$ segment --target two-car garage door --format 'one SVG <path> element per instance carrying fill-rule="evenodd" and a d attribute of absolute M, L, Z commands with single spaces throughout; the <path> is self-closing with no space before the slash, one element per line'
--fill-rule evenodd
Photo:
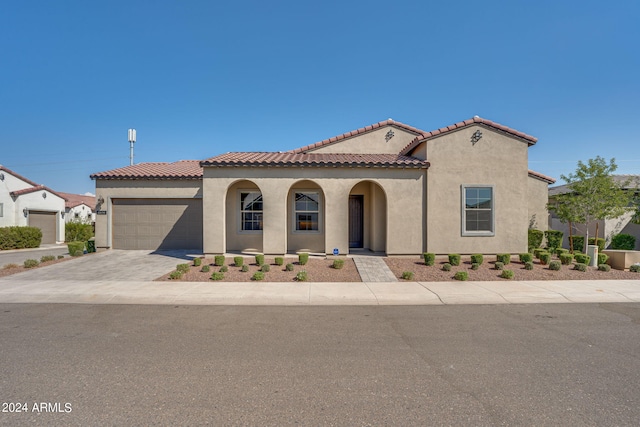
<path fill-rule="evenodd" d="M 165 249 L 193 249 L 202 250 L 203 228 L 202 199 L 113 199 L 112 203 L 113 249 L 144 249 L 148 250 Z"/>

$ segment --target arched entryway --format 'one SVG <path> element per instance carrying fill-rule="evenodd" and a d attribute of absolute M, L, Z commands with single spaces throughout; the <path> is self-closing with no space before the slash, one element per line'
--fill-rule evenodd
<path fill-rule="evenodd" d="M 225 212 L 226 252 L 263 252 L 263 203 L 262 192 L 258 185 L 249 180 L 241 180 L 235 182 L 228 187 L 226 197 Z"/>
<path fill-rule="evenodd" d="M 350 250 L 364 249 L 376 252 L 386 252 L 387 230 L 387 205 L 385 192 L 380 185 L 372 181 L 362 181 L 354 186 L 351 190 L 349 196 L 349 246 Z"/>
<path fill-rule="evenodd" d="M 287 244 L 288 252 L 294 253 L 298 252 L 325 253 L 325 198 L 322 188 L 316 183 L 310 180 L 303 180 L 297 182 L 291 186 L 287 198 Z"/>

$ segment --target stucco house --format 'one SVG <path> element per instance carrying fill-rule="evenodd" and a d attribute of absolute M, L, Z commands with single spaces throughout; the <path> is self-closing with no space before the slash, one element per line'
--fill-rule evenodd
<path fill-rule="evenodd" d="M 145 163 L 93 174 L 97 194 L 96 240 L 99 247 L 142 249 L 190 248 L 209 254 L 232 252 L 261 252 L 267 254 L 281 254 L 297 252 L 330 253 L 337 249 L 342 254 L 365 250 L 395 255 L 419 254 L 426 251 L 438 253 L 476 253 L 522 252 L 527 250 L 527 228 L 546 229 L 548 222 L 547 204 L 548 186 L 555 180 L 528 169 L 528 149 L 538 141 L 535 137 L 477 116 L 430 133 L 390 119 L 290 151 L 280 152 L 236 152 L 223 154 L 200 161 L 180 161 L 172 163 Z"/>
<path fill-rule="evenodd" d="M 91 196 L 68 193 L 58 192 L 58 194 L 65 198 L 65 222 L 70 222 L 95 223 L 95 196 Z"/>
<path fill-rule="evenodd" d="M 58 193 L 43 185 L 38 184 L 1 165 L 0 166 L 0 227 L 17 226 L 32 226 L 40 228 L 43 234 L 42 244 L 51 244 L 63 242 L 65 237 L 64 219 L 65 207 L 65 199 Z"/>

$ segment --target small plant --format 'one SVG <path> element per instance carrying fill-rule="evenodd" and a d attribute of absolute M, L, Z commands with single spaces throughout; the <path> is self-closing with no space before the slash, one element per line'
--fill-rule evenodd
<path fill-rule="evenodd" d="M 298 257 L 298 261 L 300 265 L 306 265 L 308 261 L 309 257 L 309 254 L 307 253 L 300 253 Z"/>
<path fill-rule="evenodd" d="M 288 263 L 287 265 L 286 263 L 285 270 L 288 271 L 294 271 L 294 264 L 290 263 Z"/>
<path fill-rule="evenodd" d="M 64 259 L 65 258 L 64 255 L 59 255 L 58 254 L 57 259 Z"/>
<path fill-rule="evenodd" d="M 539 256 L 540 263 L 543 265 L 548 265 L 551 259 L 551 254 L 548 252 L 541 252 Z"/>
<path fill-rule="evenodd" d="M 591 257 L 588 255 L 581 253 L 576 253 L 574 256 L 575 260 L 577 263 L 581 263 L 587 265 L 590 263 Z"/>
<path fill-rule="evenodd" d="M 241 272 L 248 272 L 249 270 L 249 269 L 248 265 L 244 264 L 243 264 L 241 268 Z"/>
<path fill-rule="evenodd" d="M 450 263 L 446 263 L 442 265 L 442 270 L 445 271 L 451 271 L 452 265 Z"/>
<path fill-rule="evenodd" d="M 208 265 L 203 265 L 200 271 L 203 272 L 207 273 L 210 272 L 210 266 Z"/>
<path fill-rule="evenodd" d="M 603 264 L 605 263 L 598 265 L 598 270 L 601 271 L 605 272 L 609 272 L 611 268 L 608 264 Z"/>
<path fill-rule="evenodd" d="M 562 253 L 559 255 L 560 261 L 563 265 L 570 265 L 573 261 L 574 256 L 570 253 L 568 251 L 564 253 Z"/>
<path fill-rule="evenodd" d="M 214 258 L 214 265 L 219 267 L 224 265 L 225 260 L 225 256 L 223 255 L 216 255 Z"/>
<path fill-rule="evenodd" d="M 269 272 L 270 270 L 270 265 L 268 264 L 263 264 L 261 267 L 260 271 L 264 273 Z"/>
<path fill-rule="evenodd" d="M 479 265 L 483 264 L 483 255 L 481 254 L 472 254 L 470 257 L 471 263 L 474 264 L 474 263 Z"/>
<path fill-rule="evenodd" d="M 603 253 L 600 253 L 599 252 L 597 262 L 598 260 L 598 265 L 602 264 L 606 264 L 608 259 L 609 259 L 609 256 Z"/>
<path fill-rule="evenodd" d="M 5 264 L 2 269 L 5 270 L 11 269 L 19 267 L 19 265 L 14 263 L 8 263 L 10 264 Z"/>
<path fill-rule="evenodd" d="M 84 251 L 84 242 L 80 241 L 74 241 L 68 243 L 68 250 L 70 255 L 74 257 L 83 255 Z"/>
<path fill-rule="evenodd" d="M 546 252 L 546 250 L 542 248 L 536 248 L 533 253 L 535 257 L 539 259 L 539 254 L 543 252 Z"/>
<path fill-rule="evenodd" d="M 410 271 L 403 271 L 402 274 L 401 278 L 404 280 L 408 280 L 410 281 L 414 279 L 414 273 Z"/>
<path fill-rule="evenodd" d="M 296 281 L 306 281 L 308 280 L 308 276 L 306 271 L 301 271 L 296 274 Z"/>
<path fill-rule="evenodd" d="M 560 261 L 554 260 L 556 261 L 551 261 L 549 264 L 549 269 L 554 271 L 558 271 L 561 269 L 561 265 L 562 265 Z"/>
<path fill-rule="evenodd" d="M 468 273 L 465 271 L 459 271 L 455 273 L 454 278 L 456 280 L 462 281 L 466 281 L 468 278 Z"/>
<path fill-rule="evenodd" d="M 275 257 L 275 264 L 279 266 L 285 265 L 284 264 L 284 258 L 282 257 Z"/>
<path fill-rule="evenodd" d="M 574 265 L 574 270 L 577 270 L 582 272 L 586 272 L 587 270 L 587 265 L 583 263 L 577 263 L 575 264 Z"/>
<path fill-rule="evenodd" d="M 534 261 L 533 260 L 533 255 L 530 253 L 521 253 L 520 252 L 519 257 L 520 262 L 525 263 Z"/>
<path fill-rule="evenodd" d="M 176 266 L 176 270 L 179 271 L 184 274 L 185 273 L 187 273 L 190 269 L 190 265 L 185 263 L 181 264 L 179 264 Z"/>
<path fill-rule="evenodd" d="M 33 268 L 38 266 L 39 265 L 39 261 L 34 259 L 26 259 L 23 264 L 25 268 Z"/>
<path fill-rule="evenodd" d="M 235 256 L 234 259 L 234 265 L 237 267 L 242 267 L 244 264 L 244 258 L 241 256 Z"/>
<path fill-rule="evenodd" d="M 496 256 L 496 260 L 497 262 L 501 262 L 505 265 L 506 265 L 510 264 L 511 260 L 511 254 L 505 253 L 501 254 L 497 254 Z"/>
<path fill-rule="evenodd" d="M 219 281 L 224 279 L 224 273 L 222 272 L 213 272 L 211 276 L 211 279 L 215 281 Z"/>
<path fill-rule="evenodd" d="M 472 263 L 471 265 L 471 269 L 474 270 L 478 270 L 480 265 L 481 264 L 476 263 Z"/>
<path fill-rule="evenodd" d="M 181 279 L 183 274 L 181 271 L 176 270 L 172 272 L 171 272 L 169 276 L 169 279 L 172 280 L 177 280 Z"/>
<path fill-rule="evenodd" d="M 532 270 L 534 269 L 534 265 L 532 261 L 527 261 L 529 262 L 525 262 L 524 268 L 526 269 L 524 270 Z"/>
<path fill-rule="evenodd" d="M 332 267 L 335 269 L 342 269 L 344 266 L 344 260 L 342 259 L 335 259 L 333 262 Z"/>
<path fill-rule="evenodd" d="M 219 269 L 219 272 L 224 273 L 226 273 L 228 270 L 228 266 L 224 265 Z"/>
<path fill-rule="evenodd" d="M 424 259 L 425 265 L 429 266 L 433 266 L 435 263 L 435 257 L 436 257 L 435 253 L 423 253 L 423 257 Z"/>
<path fill-rule="evenodd" d="M 56 258 L 55 256 L 51 255 L 46 255 L 41 257 L 40 262 L 42 263 L 55 260 Z"/>
<path fill-rule="evenodd" d="M 633 264 L 632 266 L 631 264 L 629 271 L 631 272 L 640 273 L 640 264 Z"/>
<path fill-rule="evenodd" d="M 503 270 L 500 275 L 501 278 L 508 279 L 512 279 L 514 276 L 514 272 L 511 270 Z"/>
<path fill-rule="evenodd" d="M 461 259 L 461 255 L 459 254 L 450 254 L 448 255 L 449 263 L 453 266 L 459 266 L 460 264 Z"/>
<path fill-rule="evenodd" d="M 559 257 L 564 253 L 569 253 L 569 250 L 564 248 L 557 248 L 555 252 L 558 257 Z"/>
<path fill-rule="evenodd" d="M 202 258 L 197 257 L 199 258 L 193 258 L 193 266 L 197 267 L 201 266 L 202 262 Z"/>
<path fill-rule="evenodd" d="M 256 254 L 255 257 L 256 265 L 261 266 L 265 263 L 264 256 L 264 254 Z"/>
<path fill-rule="evenodd" d="M 504 263 L 499 261 L 495 262 L 495 269 L 498 270 L 503 270 L 504 268 Z"/>
<path fill-rule="evenodd" d="M 251 279 L 255 281 L 260 281 L 264 279 L 264 273 L 260 271 L 258 271 L 254 273 Z"/>

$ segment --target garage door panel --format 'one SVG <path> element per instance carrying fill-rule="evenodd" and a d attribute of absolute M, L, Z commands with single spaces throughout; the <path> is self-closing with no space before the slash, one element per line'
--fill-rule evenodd
<path fill-rule="evenodd" d="M 42 232 L 42 244 L 56 244 L 56 212 L 29 211 L 28 216 L 28 222 L 30 226 L 39 228 Z"/>

